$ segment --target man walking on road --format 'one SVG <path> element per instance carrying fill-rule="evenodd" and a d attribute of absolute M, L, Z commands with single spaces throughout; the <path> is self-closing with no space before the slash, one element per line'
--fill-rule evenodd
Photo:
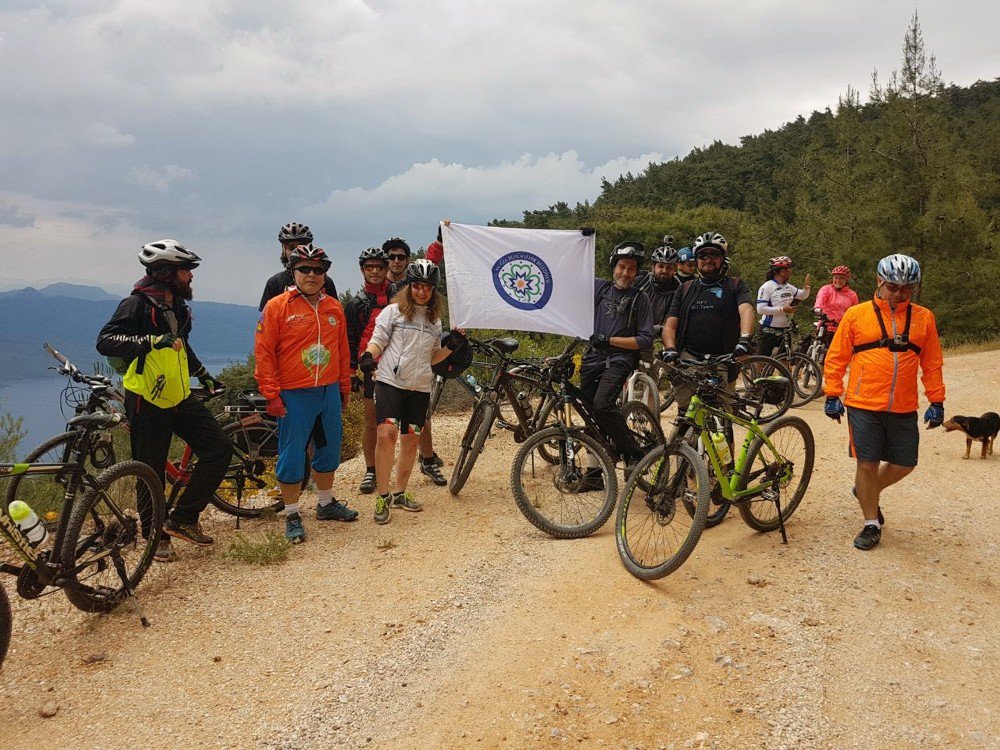
<path fill-rule="evenodd" d="M 944 420 L 945 388 L 942 375 L 943 358 L 934 315 L 929 309 L 913 303 L 910 298 L 921 281 L 919 262 L 907 255 L 895 254 L 883 258 L 877 266 L 877 290 L 871 304 L 859 304 L 847 309 L 835 334 L 824 364 L 825 415 L 839 422 L 846 409 L 850 440 L 850 453 L 857 461 L 854 493 L 864 514 L 864 525 L 853 544 L 859 550 L 869 550 L 879 544 L 884 519 L 880 506 L 881 492 L 911 473 L 917 464 L 919 436 L 917 420 L 918 397 L 917 376 L 919 368 L 926 396 L 931 403 L 923 416 L 928 429 L 940 426 Z M 846 392 L 842 381 L 849 364 L 850 370 Z"/>

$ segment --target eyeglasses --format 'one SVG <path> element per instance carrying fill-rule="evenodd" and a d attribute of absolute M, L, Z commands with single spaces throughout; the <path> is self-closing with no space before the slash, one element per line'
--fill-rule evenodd
<path fill-rule="evenodd" d="M 413 291 L 422 293 L 426 294 L 430 294 L 434 288 L 432 285 L 416 282 L 411 282 L 410 286 Z"/>
<path fill-rule="evenodd" d="M 391 261 L 406 260 L 409 256 L 405 254 L 389 254 L 388 256 Z"/>
<path fill-rule="evenodd" d="M 385 270 L 386 266 L 383 264 L 367 264 L 362 267 L 363 271 L 368 271 Z"/>
<path fill-rule="evenodd" d="M 716 250 L 705 250 L 697 252 L 697 259 L 710 259 L 714 258 L 717 259 L 723 257 L 723 252 Z"/>
<path fill-rule="evenodd" d="M 315 275 L 320 276 L 325 275 L 326 271 L 325 267 L 303 266 L 296 266 L 293 270 L 304 275 Z"/>
<path fill-rule="evenodd" d="M 895 293 L 910 294 L 914 291 L 915 285 L 911 284 L 906 285 L 902 285 L 886 282 L 883 283 L 884 287 L 891 293 Z"/>

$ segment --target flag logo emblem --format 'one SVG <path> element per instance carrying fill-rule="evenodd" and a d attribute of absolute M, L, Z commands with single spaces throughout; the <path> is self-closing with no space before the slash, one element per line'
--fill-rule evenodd
<path fill-rule="evenodd" d="M 494 286 L 501 299 L 515 308 L 523 310 L 535 310 L 544 308 L 552 293 L 552 275 L 546 263 L 540 257 L 528 252 L 518 251 L 508 253 L 495 262 L 492 268 L 492 277 Z"/>

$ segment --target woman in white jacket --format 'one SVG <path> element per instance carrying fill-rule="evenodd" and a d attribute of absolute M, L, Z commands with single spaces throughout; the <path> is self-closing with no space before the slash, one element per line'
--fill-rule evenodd
<path fill-rule="evenodd" d="M 365 372 L 375 372 L 375 400 L 377 435 L 375 459 L 377 493 L 374 516 L 377 524 L 389 523 L 391 507 L 416 512 L 423 508 L 406 489 L 416 456 L 420 431 L 424 424 L 434 377 L 431 367 L 452 354 L 452 348 L 441 346 L 442 327 L 440 320 L 442 297 L 436 289 L 440 274 L 438 267 L 429 260 L 421 259 L 410 263 L 406 270 L 405 284 L 377 317 L 369 344 L 359 360 L 359 368 Z M 402 433 L 394 490 L 389 491 L 397 438 Z M 449 346 L 457 349 L 465 339 L 463 330 L 451 330 Z"/>

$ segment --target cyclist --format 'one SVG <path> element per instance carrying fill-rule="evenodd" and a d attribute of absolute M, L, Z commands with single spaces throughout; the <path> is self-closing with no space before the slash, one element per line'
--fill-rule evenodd
<path fill-rule="evenodd" d="M 884 519 L 880 507 L 881 492 L 913 471 L 917 464 L 919 437 L 917 418 L 918 399 L 917 376 L 919 366 L 926 397 L 931 403 L 923 417 L 929 429 L 940 426 L 944 420 L 945 387 L 942 374 L 943 358 L 934 315 L 930 310 L 910 301 L 922 278 L 919 263 L 912 257 L 895 253 L 880 260 L 877 267 L 877 288 L 871 304 L 859 304 L 846 310 L 827 354 L 824 372 L 825 414 L 838 422 L 847 410 L 850 455 L 857 460 L 854 491 L 864 516 L 864 526 L 853 542 L 858 550 L 870 550 L 880 542 Z M 843 377 L 849 366 L 848 387 L 844 390 Z"/>
<path fill-rule="evenodd" d="M 427 246 L 425 257 L 439 266 L 444 262 L 444 252 L 441 225 L 439 222 L 437 230 L 436 240 Z M 450 226 L 450 219 L 445 219 L 442 223 L 446 226 Z"/>
<path fill-rule="evenodd" d="M 390 284 L 389 296 L 391 300 L 408 281 L 406 273 L 411 256 L 410 246 L 403 239 L 395 237 L 384 242 L 382 248 L 387 252 L 389 260 L 389 277 Z M 442 469 L 444 462 L 436 453 L 433 446 L 433 437 L 431 419 L 426 419 L 420 432 L 419 449 L 419 465 L 421 473 L 429 477 L 436 486 L 447 486 L 447 480 L 443 474 Z M 446 224 L 450 224 L 450 220 L 445 219 Z M 440 237 L 440 226 L 438 232 Z"/>
<path fill-rule="evenodd" d="M 859 303 L 858 295 L 849 285 L 851 274 L 850 269 L 845 265 L 840 265 L 831 270 L 832 282 L 822 287 L 817 294 L 813 312 L 818 315 L 823 314 L 828 318 L 829 324 L 824 327 L 824 345 L 829 346 L 834 331 L 848 308 Z"/>
<path fill-rule="evenodd" d="M 645 249 L 641 243 L 628 241 L 617 244 L 610 256 L 611 280 L 595 278 L 594 334 L 590 338 L 590 348 L 583 357 L 581 367 L 581 389 L 585 400 L 592 406 L 595 421 L 618 455 L 626 462 L 626 475 L 631 466 L 641 458 L 641 451 L 628 428 L 621 411 L 616 405 L 624 384 L 638 363 L 639 352 L 652 346 L 652 321 L 649 297 L 635 286 L 634 281 L 644 259 Z M 588 482 L 595 489 L 604 489 L 599 469 L 588 469 Z"/>
<path fill-rule="evenodd" d="M 377 315 L 372 335 L 364 352 L 359 359 L 359 368 L 365 373 L 375 373 L 375 402 L 377 425 L 377 440 L 375 457 L 377 494 L 374 513 L 375 523 L 384 524 L 390 521 L 390 507 L 418 513 L 423 507 L 407 490 L 421 430 L 425 421 L 433 379 L 431 366 L 449 357 L 453 349 L 441 346 L 441 321 L 442 297 L 436 289 L 440 275 L 438 267 L 429 260 L 418 259 L 407 266 L 406 282 L 394 296 L 391 303 Z M 395 477 L 395 491 L 390 491 L 396 441 L 401 433 L 400 450 Z M 455 348 L 465 339 L 463 331 L 452 330 L 450 340 Z"/>
<path fill-rule="evenodd" d="M 292 272 L 288 267 L 288 257 L 292 250 L 299 245 L 312 243 L 314 238 L 309 227 L 298 222 L 289 222 L 279 230 L 278 237 L 281 247 L 280 259 L 284 269 L 267 280 L 259 305 L 259 310 L 262 311 L 269 300 L 285 291 L 295 283 Z M 327 275 L 324 282 L 324 291 L 326 295 L 337 299 L 337 292 L 334 281 Z"/>
<path fill-rule="evenodd" d="M 698 277 L 684 282 L 674 295 L 662 335 L 663 350 L 660 358 L 665 362 L 674 362 L 680 358 L 693 361 L 730 353 L 737 357 L 749 355 L 752 350 L 751 338 L 755 321 L 753 298 L 749 289 L 742 279 L 728 275 L 729 245 L 724 236 L 715 232 L 707 232 L 696 238 L 692 248 L 697 261 Z M 684 414 L 693 394 L 685 384 L 678 384 L 676 391 L 679 414 Z M 735 386 L 736 368 L 729 368 L 729 389 Z"/>
<path fill-rule="evenodd" d="M 357 373 L 358 359 L 366 349 L 372 333 L 377 315 L 389 304 L 388 259 L 388 253 L 380 248 L 368 248 L 359 255 L 359 263 L 363 276 L 363 287 L 345 307 L 351 356 L 351 373 Z M 374 379 L 371 373 L 362 373 L 361 377 L 352 374 L 352 392 L 363 391 L 365 423 L 362 440 L 363 452 L 366 463 L 366 472 L 359 489 L 362 494 L 371 494 L 375 488 L 375 465 L 376 423 L 374 397 Z"/>
<path fill-rule="evenodd" d="M 304 542 L 306 537 L 299 508 L 300 487 L 305 471 L 302 457 L 311 438 L 314 448 L 311 465 L 317 490 L 316 520 L 354 521 L 358 512 L 335 500 L 332 493 L 335 472 L 341 462 L 342 414 L 350 394 L 350 355 L 345 314 L 339 301 L 324 292 L 324 280 L 331 263 L 325 251 L 310 244 L 296 246 L 287 259 L 296 285 L 267 302 L 258 324 L 255 339 L 256 368 L 254 373 L 260 392 L 267 400 L 267 413 L 278 419 L 278 458 L 276 473 L 285 507 L 285 537 L 294 544 Z"/>
<path fill-rule="evenodd" d="M 652 268 L 649 272 L 640 271 L 637 275 L 635 283 L 636 288 L 645 292 L 650 299 L 654 338 L 660 337 L 673 294 L 680 285 L 676 277 L 678 253 L 673 247 L 666 245 L 654 249 L 650 257 Z"/>
<path fill-rule="evenodd" d="M 680 285 L 692 279 L 696 278 L 697 272 L 697 261 L 693 250 L 689 247 L 683 247 L 678 250 L 678 255 L 676 277 Z"/>
<path fill-rule="evenodd" d="M 810 295 L 810 274 L 805 275 L 804 286 L 801 290 L 790 283 L 793 266 L 792 258 L 785 256 L 779 256 L 770 259 L 769 264 L 768 278 L 758 291 L 756 303 L 756 312 L 761 315 L 756 354 L 770 357 L 777 346 L 782 343 L 784 332 L 792 325 L 788 316 L 793 315 L 799 303 Z"/>
<path fill-rule="evenodd" d="M 198 519 L 225 476 L 232 451 L 231 442 L 201 401 L 190 393 L 190 377 L 196 377 L 208 390 L 219 390 L 223 385 L 204 368 L 189 344 L 192 316 L 187 301 L 192 299 L 193 272 L 202 259 L 175 240 L 165 239 L 143 245 L 138 257 L 146 272 L 98 335 L 97 352 L 129 367 L 123 378 L 126 412 L 129 422 L 132 457 L 152 467 L 162 483 L 172 435 L 176 434 L 191 447 L 198 460 L 189 482 L 164 524 L 165 537 L 158 547 L 153 558 L 164 563 L 176 559 L 169 537 L 181 539 L 199 546 L 211 546 L 215 540 L 203 530 Z M 151 530 L 143 527 L 144 537 Z"/>

